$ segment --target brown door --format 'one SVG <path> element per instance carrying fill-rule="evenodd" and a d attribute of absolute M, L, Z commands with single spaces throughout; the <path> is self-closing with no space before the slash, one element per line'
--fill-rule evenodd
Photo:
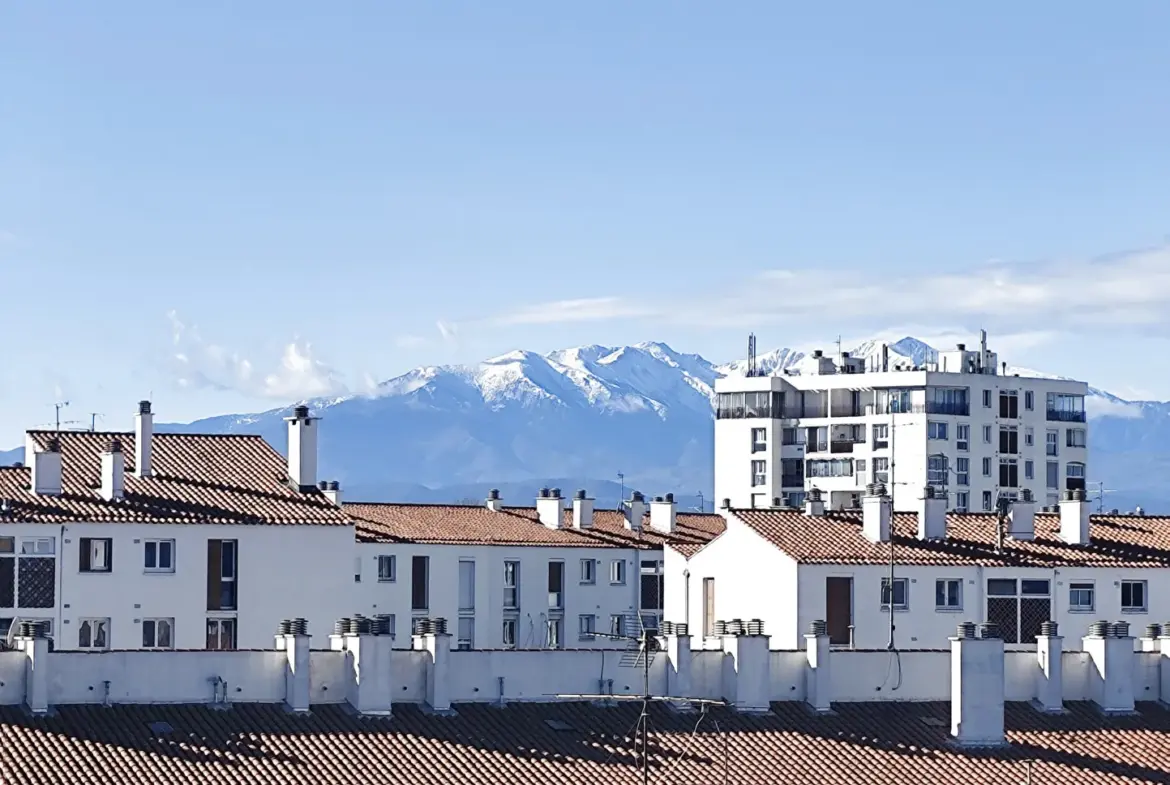
<path fill-rule="evenodd" d="M 831 644 L 838 645 L 848 645 L 851 641 L 850 628 L 852 624 L 852 604 L 853 582 L 851 577 L 826 577 L 826 621 Z"/>

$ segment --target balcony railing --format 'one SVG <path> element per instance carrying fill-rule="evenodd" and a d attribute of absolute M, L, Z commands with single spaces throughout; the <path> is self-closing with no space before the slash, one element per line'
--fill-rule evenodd
<path fill-rule="evenodd" d="M 805 446 L 805 450 L 806 454 L 829 452 L 829 443 L 824 441 L 820 442 L 808 441 Z"/>
<path fill-rule="evenodd" d="M 831 416 L 835 418 L 840 417 L 857 417 L 864 416 L 866 407 L 859 405 L 841 405 L 831 407 Z"/>
<path fill-rule="evenodd" d="M 1081 423 L 1086 422 L 1086 413 L 1083 411 L 1073 411 L 1048 409 L 1046 418 L 1048 421 Z"/>
<path fill-rule="evenodd" d="M 855 444 L 859 444 L 864 443 L 864 440 L 855 440 L 850 438 L 848 439 L 833 439 L 829 450 L 833 453 L 852 453 Z"/>
<path fill-rule="evenodd" d="M 893 403 L 887 402 L 883 403 L 879 402 L 873 406 L 873 414 L 881 415 L 890 414 L 921 414 L 926 413 L 926 406 L 923 404 L 911 404 Z"/>
<path fill-rule="evenodd" d="M 926 413 L 939 415 L 962 416 L 969 416 L 970 410 L 969 403 L 947 402 L 941 402 L 935 401 L 926 403 Z"/>
<path fill-rule="evenodd" d="M 786 488 L 803 488 L 804 484 L 804 480 L 803 475 L 798 474 L 792 475 L 786 475 L 781 476 L 781 487 Z"/>

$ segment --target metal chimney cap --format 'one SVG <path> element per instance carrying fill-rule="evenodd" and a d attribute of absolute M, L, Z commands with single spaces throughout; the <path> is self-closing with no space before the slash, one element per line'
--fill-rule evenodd
<path fill-rule="evenodd" d="M 724 498 L 721 503 L 722 509 L 731 509 L 731 498 Z"/>
<path fill-rule="evenodd" d="M 575 493 L 575 498 L 579 500 L 584 500 L 588 497 L 585 489 L 578 489 Z"/>
<path fill-rule="evenodd" d="M 550 495 L 550 489 L 546 487 L 541 487 L 538 492 L 538 498 L 548 498 Z"/>
<path fill-rule="evenodd" d="M 324 480 L 320 480 L 318 483 L 318 488 L 323 491 L 328 490 L 329 486 L 328 481 Z"/>
<path fill-rule="evenodd" d="M 665 501 L 663 497 L 661 496 L 657 496 L 653 497 L 653 502 L 661 503 Z"/>
<path fill-rule="evenodd" d="M 496 500 L 500 499 L 500 493 L 499 489 L 490 489 L 489 491 L 488 498 L 492 500 Z"/>
<path fill-rule="evenodd" d="M 293 413 L 294 418 L 299 419 L 305 419 L 309 418 L 310 411 L 308 405 L 299 405 L 294 408 Z"/>
<path fill-rule="evenodd" d="M 665 493 L 664 499 L 666 502 L 673 503 L 675 502 L 675 498 L 673 493 Z"/>
<path fill-rule="evenodd" d="M 122 452 L 122 446 L 120 440 L 115 438 L 108 443 L 106 451 L 108 453 L 118 453 Z"/>
<path fill-rule="evenodd" d="M 965 351 L 967 346 L 963 343 L 958 343 L 957 346 L 957 350 L 960 351 Z"/>
<path fill-rule="evenodd" d="M 152 408 L 152 403 L 148 400 L 141 400 L 138 405 L 138 413 L 142 415 L 151 414 Z"/>
<path fill-rule="evenodd" d="M 553 498 L 560 499 L 562 496 L 560 488 L 551 488 L 550 491 L 550 496 Z"/>
<path fill-rule="evenodd" d="M 641 502 L 644 501 L 644 496 L 642 492 L 638 491 L 633 491 L 631 495 L 631 501 Z"/>
<path fill-rule="evenodd" d="M 52 436 L 47 440 L 45 448 L 46 452 L 56 453 L 60 452 L 61 448 L 60 440 L 56 436 Z"/>
<path fill-rule="evenodd" d="M 327 489 L 331 491 L 336 491 L 340 490 L 340 486 L 339 481 L 333 480 L 335 481 L 329 481 Z"/>

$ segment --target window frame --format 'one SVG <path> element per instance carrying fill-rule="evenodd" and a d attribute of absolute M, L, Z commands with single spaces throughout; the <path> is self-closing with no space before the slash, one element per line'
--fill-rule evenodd
<path fill-rule="evenodd" d="M 142 648 L 146 650 L 175 650 L 175 619 L 171 617 L 152 617 L 141 619 Z M 158 630 L 160 624 L 166 624 L 169 628 L 169 645 L 158 645 Z M 147 643 L 147 625 L 151 625 L 152 634 L 151 639 L 152 643 Z"/>
<path fill-rule="evenodd" d="M 580 560 L 580 573 L 579 584 L 584 585 L 596 585 L 597 560 L 593 558 L 585 558 Z"/>
<path fill-rule="evenodd" d="M 894 576 L 891 590 L 890 576 L 883 576 L 880 581 L 879 596 L 879 609 L 886 612 L 890 611 L 890 603 L 884 600 L 889 590 L 894 612 L 909 612 L 909 578 Z M 896 596 L 899 585 L 902 587 L 903 599 L 902 603 L 896 602 Z"/>
<path fill-rule="evenodd" d="M 506 649 L 513 649 L 517 648 L 518 625 L 518 617 L 514 616 L 505 616 L 502 620 L 501 635 L 502 647 Z"/>
<path fill-rule="evenodd" d="M 595 641 L 596 623 L 597 618 L 595 614 L 580 614 L 578 617 L 578 641 Z"/>
<path fill-rule="evenodd" d="M 767 460 L 753 459 L 751 462 L 751 487 L 764 487 L 767 483 Z"/>
<path fill-rule="evenodd" d="M 969 451 L 970 439 L 970 424 L 958 424 L 956 427 L 956 449 L 960 451 Z"/>
<path fill-rule="evenodd" d="M 112 561 L 113 537 L 80 537 L 78 541 L 79 565 L 79 573 L 88 574 L 112 574 Z M 99 552 L 99 546 L 101 546 L 101 566 L 94 567 L 95 559 Z"/>
<path fill-rule="evenodd" d="M 928 440 L 949 441 L 949 434 L 948 423 L 941 421 L 927 421 L 927 434 Z"/>
<path fill-rule="evenodd" d="M 1065 447 L 1076 449 L 1087 448 L 1087 428 L 1071 427 L 1065 429 Z"/>
<path fill-rule="evenodd" d="M 750 433 L 751 447 L 751 452 L 755 454 L 767 451 L 767 428 L 752 428 Z"/>
<path fill-rule="evenodd" d="M 615 559 L 610 562 L 609 581 L 610 585 L 625 585 L 627 581 L 627 566 L 624 559 Z"/>
<path fill-rule="evenodd" d="M 520 575 L 521 569 L 520 560 L 504 560 L 503 593 L 503 607 L 507 610 L 518 610 L 520 595 Z"/>
<path fill-rule="evenodd" d="M 1132 580 L 1121 580 L 1120 585 L 1119 597 L 1121 604 L 1121 611 L 1124 613 L 1149 613 L 1149 594 L 1148 581 L 1143 579 L 1134 579 Z M 1140 606 L 1132 604 L 1132 587 L 1141 587 L 1142 601 Z M 1125 601 L 1126 588 L 1130 588 L 1131 598 L 1131 602 L 1128 606 Z"/>
<path fill-rule="evenodd" d="M 111 647 L 110 641 L 111 637 L 111 619 L 107 617 L 83 617 L 78 619 L 77 633 L 78 637 L 78 649 L 85 651 L 108 651 Z M 98 629 L 98 625 L 104 626 L 105 645 L 98 645 L 94 643 Z M 83 645 L 81 636 L 83 629 L 86 625 L 90 625 L 89 634 L 89 643 Z"/>
<path fill-rule="evenodd" d="M 963 608 L 964 581 L 960 578 L 940 578 L 935 580 L 935 608 L 936 612 L 961 612 Z M 943 590 L 943 596 L 944 600 L 949 600 L 950 596 L 949 589 L 951 585 L 957 585 L 957 604 L 951 604 L 947 601 L 942 604 L 938 603 L 940 586 Z"/>
<path fill-rule="evenodd" d="M 1093 613 L 1096 609 L 1096 592 L 1095 581 L 1088 579 L 1069 580 L 1067 586 L 1068 602 L 1067 609 L 1069 613 Z M 1087 592 L 1089 600 L 1088 604 L 1073 602 L 1073 592 Z"/>
<path fill-rule="evenodd" d="M 175 567 L 176 544 L 174 539 L 160 539 L 152 538 L 143 540 L 143 569 L 145 573 L 156 574 L 175 574 Z M 164 546 L 169 546 L 169 567 L 159 566 Z M 156 556 L 154 556 L 155 566 L 149 566 L 149 553 L 152 545 Z"/>
<path fill-rule="evenodd" d="M 377 582 L 382 583 L 396 583 L 397 573 L 396 554 L 380 554 L 376 556 L 377 570 Z M 388 565 L 388 569 L 384 571 L 383 567 Z"/>

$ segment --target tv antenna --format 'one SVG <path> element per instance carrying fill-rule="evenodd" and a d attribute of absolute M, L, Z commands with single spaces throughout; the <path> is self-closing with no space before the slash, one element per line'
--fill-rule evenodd
<path fill-rule="evenodd" d="M 552 697 L 563 700 L 579 700 L 633 702 L 640 702 L 640 712 L 636 727 L 636 758 L 640 768 L 642 785 L 650 783 L 649 740 L 649 705 L 656 702 L 699 706 L 702 713 L 698 722 L 705 718 L 708 707 L 728 705 L 727 701 L 719 699 L 704 699 L 674 696 L 660 696 L 652 694 L 650 687 L 650 666 L 655 654 L 662 650 L 657 630 L 649 629 L 642 624 L 641 616 L 635 613 L 619 617 L 627 621 L 631 615 L 637 620 L 638 636 L 592 632 L 595 637 L 624 641 L 627 645 L 620 662 L 623 667 L 642 667 L 643 684 L 642 695 L 586 694 L 557 694 Z M 663 622 L 664 632 L 685 635 L 689 629 L 686 623 L 674 624 Z"/>
<path fill-rule="evenodd" d="M 748 377 L 754 377 L 759 375 L 757 364 L 756 339 L 754 333 L 749 333 L 748 341 L 747 364 L 745 375 Z"/>
<path fill-rule="evenodd" d="M 96 432 L 96 423 L 99 418 L 104 419 L 104 414 L 99 412 L 90 412 L 91 419 L 91 423 L 90 432 Z"/>
<path fill-rule="evenodd" d="M 698 510 L 701 513 L 705 513 L 705 500 L 704 495 L 702 491 L 697 491 L 696 494 L 699 503 Z"/>
<path fill-rule="evenodd" d="M 618 511 L 622 510 L 624 505 L 625 497 L 624 473 L 618 470 L 617 475 L 621 488 L 619 498 Z"/>
<path fill-rule="evenodd" d="M 59 433 L 61 429 L 61 410 L 64 408 L 69 406 L 69 401 L 61 401 L 53 404 L 55 411 L 55 430 Z"/>

